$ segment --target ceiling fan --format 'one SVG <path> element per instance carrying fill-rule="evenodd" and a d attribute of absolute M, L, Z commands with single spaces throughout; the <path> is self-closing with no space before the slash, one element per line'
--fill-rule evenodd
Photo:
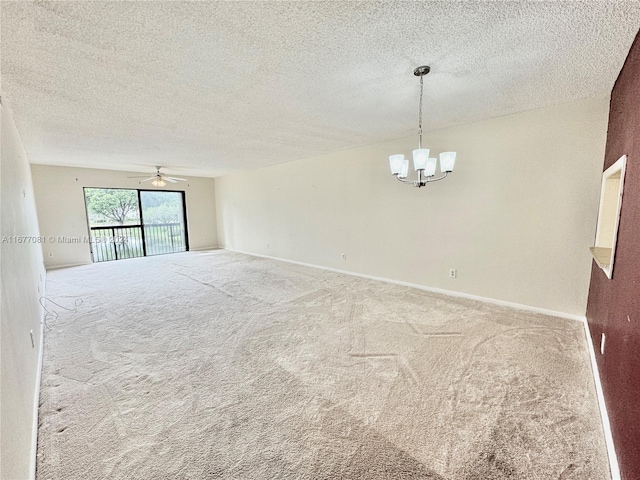
<path fill-rule="evenodd" d="M 162 167 L 156 165 L 156 173 L 152 176 L 148 177 L 144 176 L 133 176 L 127 178 L 143 178 L 142 182 L 151 181 L 152 185 L 159 187 L 165 186 L 166 182 L 175 183 L 179 181 L 188 181 L 182 178 L 169 176 L 161 173 L 160 170 Z"/>

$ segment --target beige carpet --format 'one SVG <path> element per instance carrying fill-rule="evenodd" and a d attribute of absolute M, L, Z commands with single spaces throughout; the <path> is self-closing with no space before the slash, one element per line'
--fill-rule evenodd
<path fill-rule="evenodd" d="M 47 296 L 64 306 L 72 306 L 78 297 L 84 301 L 75 314 L 49 304 L 59 314 L 45 335 L 37 467 L 39 479 L 433 479 L 462 480 L 519 479 L 609 479 L 606 454 L 582 323 L 446 297 L 413 289 L 224 251 L 214 251 L 118 261 L 50 272 L 47 277 Z"/>

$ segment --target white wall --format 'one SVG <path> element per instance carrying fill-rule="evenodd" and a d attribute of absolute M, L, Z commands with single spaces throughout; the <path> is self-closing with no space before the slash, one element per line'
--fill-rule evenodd
<path fill-rule="evenodd" d="M 131 179 L 126 177 L 140 175 L 136 173 L 120 171 L 38 165 L 32 165 L 33 178 L 38 214 L 42 234 L 45 238 L 63 236 L 80 238 L 88 236 L 88 230 L 83 188 L 88 187 L 121 188 L 139 188 L 154 189 L 149 183 L 141 183 L 136 179 Z M 197 250 L 217 246 L 214 182 L 211 178 L 186 177 L 189 181 L 166 185 L 162 190 L 184 190 L 187 209 L 187 218 L 190 250 Z M 92 263 L 89 243 L 73 244 L 46 241 L 43 245 L 46 268 Z"/>
<path fill-rule="evenodd" d="M 36 396 L 41 336 L 41 309 L 37 299 L 43 294 L 45 273 L 41 248 L 39 243 L 16 243 L 14 236 L 25 237 L 39 237 L 39 231 L 29 162 L 17 131 L 9 108 L 3 98 L 5 106 L 2 110 L 1 125 L 1 165 L 0 170 L 1 232 L 2 242 L 0 247 L 1 307 L 1 379 L 0 402 L 1 429 L 0 446 L 1 458 L 0 479 L 27 479 L 34 466 L 34 413 L 38 402 Z M 34 338 L 33 346 L 30 335 L 32 330 Z"/>
<path fill-rule="evenodd" d="M 418 138 L 413 137 L 218 178 L 215 183 L 219 246 L 496 299 L 578 315 L 585 313 L 591 259 L 588 247 L 593 243 L 608 112 L 608 97 L 540 109 L 428 133 L 425 143 L 434 152 L 453 150 L 459 152 L 455 172 L 447 179 L 420 189 L 400 184 L 389 173 L 387 156 L 396 152 L 410 156 Z M 448 268 L 458 269 L 458 279 L 448 279 Z"/>

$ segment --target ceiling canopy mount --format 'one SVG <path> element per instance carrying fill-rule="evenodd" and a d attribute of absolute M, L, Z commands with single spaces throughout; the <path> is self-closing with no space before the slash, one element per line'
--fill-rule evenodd
<path fill-rule="evenodd" d="M 415 67 L 414 74 L 415 76 L 419 76 L 421 77 L 429 73 L 430 71 L 430 67 L 428 66 L 420 66 L 416 68 Z"/>

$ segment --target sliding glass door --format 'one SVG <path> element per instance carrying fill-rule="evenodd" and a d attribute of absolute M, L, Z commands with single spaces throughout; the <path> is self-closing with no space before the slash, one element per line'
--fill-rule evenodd
<path fill-rule="evenodd" d="M 146 245 L 146 255 L 154 255 L 167 253 L 182 252 L 187 250 L 187 234 L 184 219 L 184 203 L 183 192 L 157 191 L 140 191 L 140 204 L 142 215 L 145 241 Z"/>
<path fill-rule="evenodd" d="M 90 235 L 90 243 L 94 262 L 188 251 L 188 235 L 186 227 L 186 215 L 184 192 L 147 190 L 123 189 L 84 188 L 85 199 Z"/>

